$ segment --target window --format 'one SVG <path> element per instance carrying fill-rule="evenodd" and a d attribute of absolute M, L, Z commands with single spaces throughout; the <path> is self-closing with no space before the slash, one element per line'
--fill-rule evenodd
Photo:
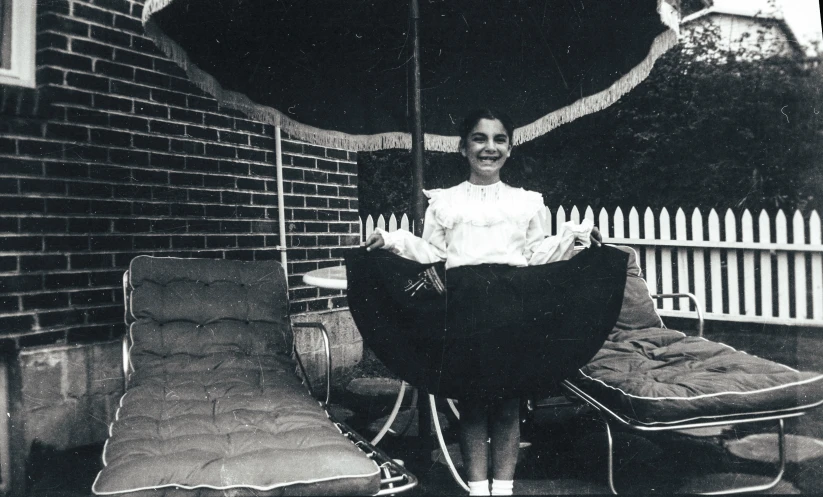
<path fill-rule="evenodd" d="M 35 87 L 35 0 L 0 0 L 0 84 Z"/>

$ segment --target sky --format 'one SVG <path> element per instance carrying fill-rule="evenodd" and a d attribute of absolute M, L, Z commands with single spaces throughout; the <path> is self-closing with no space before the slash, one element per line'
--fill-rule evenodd
<path fill-rule="evenodd" d="M 823 35 L 821 27 L 821 14 L 819 0 L 781 0 L 785 20 L 792 28 L 796 32 L 798 37 L 808 37 L 808 40 L 814 40 L 823 41 Z"/>
<path fill-rule="evenodd" d="M 815 41 L 823 43 L 823 30 L 821 26 L 821 12 L 818 0 L 776 0 L 776 5 L 782 12 L 782 16 L 798 38 L 801 43 L 805 44 Z M 766 15 L 770 13 L 769 0 L 714 0 L 715 8 L 729 9 L 743 13 L 754 14 L 759 11 Z"/>

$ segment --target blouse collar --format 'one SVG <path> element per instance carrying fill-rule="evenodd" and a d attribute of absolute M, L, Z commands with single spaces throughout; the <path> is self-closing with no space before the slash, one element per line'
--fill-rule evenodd
<path fill-rule="evenodd" d="M 473 184 L 468 181 L 465 181 L 462 188 L 470 200 L 485 201 L 494 201 L 498 200 L 505 184 L 501 180 L 491 185 L 477 185 Z"/>

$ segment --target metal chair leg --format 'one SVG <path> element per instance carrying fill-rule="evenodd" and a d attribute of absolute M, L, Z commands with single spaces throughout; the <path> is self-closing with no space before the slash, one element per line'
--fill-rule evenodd
<path fill-rule="evenodd" d="M 390 429 L 394 422 L 399 412 L 402 402 L 404 398 L 407 385 L 406 381 L 402 381 L 400 389 L 396 398 L 396 400 L 392 410 L 383 427 L 378 432 L 376 436 L 369 442 L 373 445 L 377 445 L 384 436 Z"/>
<path fill-rule="evenodd" d="M 736 494 L 763 491 L 768 490 L 776 486 L 781 480 L 785 471 L 785 437 L 784 420 L 779 418 L 778 423 L 779 435 L 778 439 L 779 459 L 778 466 L 779 468 L 778 473 L 772 481 L 766 484 L 719 491 L 707 492 L 701 495 L 719 495 Z"/>
<path fill-rule="evenodd" d="M 778 472 L 774 479 L 766 484 L 720 490 L 698 493 L 698 495 L 721 495 L 738 494 L 756 492 L 768 490 L 773 488 L 781 481 L 785 471 L 786 462 L 785 455 L 785 431 L 783 419 L 778 419 L 778 430 L 779 434 L 778 441 L 779 458 L 778 467 Z M 614 449 L 613 439 L 609 422 L 604 414 L 600 413 L 601 420 L 604 422 L 607 442 L 607 480 L 610 490 L 614 495 L 618 495 L 614 482 L 614 457 L 613 453 Z"/>
<path fill-rule="evenodd" d="M 600 414 L 601 419 L 604 423 L 607 442 L 607 480 L 610 490 L 614 496 L 618 494 L 614 485 L 613 450 L 613 440 L 610 425 L 608 420 L 601 412 Z"/>

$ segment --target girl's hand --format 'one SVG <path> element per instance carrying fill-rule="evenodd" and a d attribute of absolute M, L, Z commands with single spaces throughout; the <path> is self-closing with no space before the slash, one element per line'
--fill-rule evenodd
<path fill-rule="evenodd" d="M 595 227 L 597 226 L 593 227 L 590 235 L 591 241 L 593 245 L 598 246 L 602 245 L 602 236 L 597 227 Z"/>
<path fill-rule="evenodd" d="M 385 242 L 382 236 L 379 232 L 375 232 L 366 240 L 365 244 L 366 250 L 369 251 L 381 248 L 385 246 Z"/>

